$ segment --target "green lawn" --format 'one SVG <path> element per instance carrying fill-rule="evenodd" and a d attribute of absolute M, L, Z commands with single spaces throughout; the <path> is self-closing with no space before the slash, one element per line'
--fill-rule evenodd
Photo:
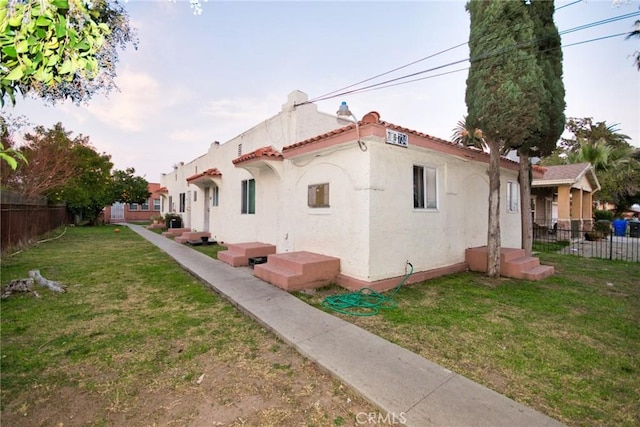
<path fill-rule="evenodd" d="M 339 316 L 448 368 L 570 425 L 640 425 L 640 264 L 580 258 L 572 255 L 540 254 L 542 263 L 556 266 L 556 275 L 539 282 L 505 279 L 493 280 L 476 273 L 457 274 L 403 287 L 395 297 L 398 308 L 384 310 L 372 317 Z M 345 291 L 334 287 L 324 289 L 312 296 L 300 294 L 300 298 L 318 307 L 324 297 Z"/>
<path fill-rule="evenodd" d="M 237 425 L 329 425 L 353 419 L 355 413 L 377 409 L 336 380 L 331 378 L 182 269 L 169 257 L 126 227 L 101 226 L 68 228 L 64 236 L 1 259 L 2 285 L 15 278 L 26 278 L 30 269 L 38 269 L 45 278 L 66 284 L 67 293 L 58 294 L 40 286 L 35 287 L 41 298 L 28 294 L 14 294 L 1 301 L 1 341 L 0 362 L 2 425 L 12 426 Z M 200 247 L 212 256 L 219 247 L 211 246 Z"/>

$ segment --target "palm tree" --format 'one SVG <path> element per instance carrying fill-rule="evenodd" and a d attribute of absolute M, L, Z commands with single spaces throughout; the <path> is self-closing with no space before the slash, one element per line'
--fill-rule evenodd
<path fill-rule="evenodd" d="M 484 139 L 483 133 L 481 129 L 471 129 L 471 127 L 467 125 L 467 117 L 466 115 L 460 120 L 459 120 L 453 130 L 451 138 L 454 143 L 465 146 L 471 146 L 482 149 L 485 153 L 488 151 L 488 147 Z"/>
<path fill-rule="evenodd" d="M 584 163 L 586 162 L 590 163 L 596 171 L 603 171 L 609 169 L 612 165 L 612 156 L 613 148 L 606 144 L 605 140 L 600 140 L 594 143 L 592 143 L 586 140 L 580 140 L 577 151 L 569 152 L 564 160 L 566 164 Z"/>
<path fill-rule="evenodd" d="M 627 40 L 633 37 L 637 37 L 640 38 L 640 20 L 636 20 L 634 24 L 635 28 L 632 32 L 629 33 L 626 37 Z M 636 51 L 635 54 L 635 62 L 638 69 L 640 72 L 640 51 Z"/>

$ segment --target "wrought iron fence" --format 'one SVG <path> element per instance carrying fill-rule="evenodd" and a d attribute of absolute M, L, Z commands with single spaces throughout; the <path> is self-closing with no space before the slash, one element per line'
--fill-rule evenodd
<path fill-rule="evenodd" d="M 533 236 L 534 240 L 534 250 L 546 252 L 556 252 L 588 257 L 627 261 L 640 262 L 640 221 L 625 221 L 624 224 L 605 221 L 594 224 L 594 228 L 588 230 L 580 226 L 580 222 L 573 222 L 570 227 L 560 227 L 556 224 L 547 226 L 534 224 Z"/>

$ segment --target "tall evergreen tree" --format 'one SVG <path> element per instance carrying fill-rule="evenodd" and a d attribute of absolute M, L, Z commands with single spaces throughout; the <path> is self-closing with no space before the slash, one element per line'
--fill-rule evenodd
<path fill-rule="evenodd" d="M 531 167 L 530 160 L 531 156 L 543 157 L 552 153 L 563 131 L 565 123 L 565 92 L 562 77 L 562 60 L 561 39 L 553 19 L 554 9 L 554 1 L 534 1 L 526 8 L 533 22 L 537 49 L 537 61 L 543 72 L 543 82 L 544 90 L 541 95 L 539 104 L 530 106 L 538 115 L 538 120 L 529 124 L 529 137 L 517 151 L 520 158 L 520 170 L 519 177 L 521 200 L 522 247 L 530 257 L 532 250 L 532 219 L 530 213 L 531 181 Z"/>
<path fill-rule="evenodd" d="M 522 147 L 531 136 L 531 129 L 542 127 L 540 115 L 534 106 L 541 105 L 545 89 L 543 84 L 544 72 L 538 63 L 535 26 L 524 1 L 502 0 L 489 1 L 483 0 L 472 0 L 466 5 L 470 15 L 470 48 L 471 64 L 467 80 L 466 101 L 468 110 L 467 123 L 471 128 L 481 129 L 490 151 L 489 180 L 488 251 L 487 275 L 498 278 L 500 272 L 500 156 L 510 150 Z"/>

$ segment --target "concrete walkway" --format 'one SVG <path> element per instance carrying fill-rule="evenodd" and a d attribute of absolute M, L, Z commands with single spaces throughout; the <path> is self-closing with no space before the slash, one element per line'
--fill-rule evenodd
<path fill-rule="evenodd" d="M 137 225 L 124 224 L 172 257 L 184 268 L 206 283 L 236 306 L 297 350 L 304 356 L 345 383 L 380 408 L 380 418 L 411 426 L 492 426 L 562 426 L 557 421 L 455 373 L 345 321 L 308 305 L 286 292 L 255 277 L 246 269 L 232 267 Z"/>

